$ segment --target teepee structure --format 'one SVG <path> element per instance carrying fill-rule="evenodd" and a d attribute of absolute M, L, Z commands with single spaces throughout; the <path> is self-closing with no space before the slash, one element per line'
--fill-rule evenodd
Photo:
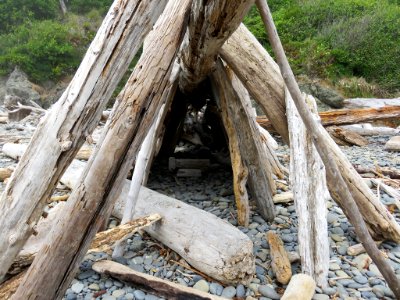
<path fill-rule="evenodd" d="M 160 226 L 147 229 L 151 235 L 176 251 L 192 265 L 208 275 L 223 282 L 247 282 L 254 274 L 255 268 L 251 242 L 224 223 L 167 198 L 154 195 L 141 186 L 146 182 L 152 159 L 158 151 L 164 135 L 167 114 L 187 110 L 180 97 L 196 98 L 205 87 L 215 99 L 228 140 L 234 178 L 234 191 L 239 223 L 246 227 L 249 222 L 248 192 L 252 194 L 260 214 L 267 222 L 275 218 L 274 197 L 276 190 L 274 178 L 282 178 L 288 171 L 279 164 L 268 136 L 262 134 L 252 109 L 250 96 L 260 105 L 274 128 L 291 147 L 290 175 L 299 222 L 299 247 L 303 272 L 312 276 L 320 287 L 326 285 L 329 257 L 325 202 L 329 195 L 337 202 L 356 229 L 357 235 L 389 284 L 396 296 L 400 298 L 400 284 L 371 239 L 400 242 L 400 226 L 374 195 L 318 121 L 312 98 L 301 94 L 283 52 L 265 0 L 257 0 L 257 4 L 264 19 L 279 66 L 241 22 L 255 0 L 226 1 L 222 0 L 115 0 L 68 88 L 41 122 L 0 199 L 0 280 L 6 275 L 28 238 L 34 233 L 46 203 L 85 140 L 90 140 L 92 132 L 99 121 L 108 101 L 134 56 L 143 44 L 143 52 L 126 85 L 119 94 L 97 147 L 81 173 L 72 175 L 76 182 L 63 213 L 20 283 L 13 299 L 61 299 L 73 278 L 95 235 L 118 204 L 123 222 L 128 222 L 138 216 L 158 212 L 163 219 Z M 199 232 L 200 244 L 177 234 L 184 232 L 190 222 L 198 222 L 208 228 L 222 232 L 222 241 L 213 240 Z M 130 168 L 135 161 L 135 171 L 131 182 L 125 180 Z M 213 251 L 193 251 L 212 244 Z M 203 257 L 192 257 L 195 252 L 203 252 Z"/>

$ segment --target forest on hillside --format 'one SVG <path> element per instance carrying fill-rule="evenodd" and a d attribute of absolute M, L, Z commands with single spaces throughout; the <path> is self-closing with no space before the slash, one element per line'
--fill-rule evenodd
<path fill-rule="evenodd" d="M 270 0 L 269 3 L 284 46 L 296 75 L 307 80 L 321 80 L 328 85 L 335 87 L 348 97 L 369 96 L 385 97 L 398 96 L 400 87 L 400 0 Z M 112 2 L 111 0 L 69 0 L 65 1 L 68 10 L 68 14 L 63 15 L 57 0 L 5 0 L 0 2 L 0 75 L 8 75 L 16 65 L 27 73 L 31 80 L 40 83 L 50 80 L 55 81 L 74 73 L 104 16 Z M 265 31 L 257 10 L 254 6 L 245 19 L 245 23 L 265 47 L 269 49 Z"/>

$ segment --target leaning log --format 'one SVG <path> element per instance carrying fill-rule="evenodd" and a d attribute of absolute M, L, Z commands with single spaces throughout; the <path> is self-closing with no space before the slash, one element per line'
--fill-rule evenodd
<path fill-rule="evenodd" d="M 202 291 L 191 288 L 149 275 L 135 271 L 124 265 L 111 261 L 100 261 L 93 264 L 93 270 L 101 274 L 108 275 L 122 281 L 131 283 L 153 294 L 172 300 L 188 299 L 195 300 L 223 300 L 223 298 L 206 293 Z"/>
<path fill-rule="evenodd" d="M 217 63 L 215 72 L 211 76 L 214 95 L 221 108 L 222 114 L 225 114 L 224 122 L 229 126 L 233 126 L 233 131 L 237 137 L 240 154 L 245 166 L 248 168 L 249 176 L 249 186 L 257 204 L 258 210 L 262 217 L 271 222 L 275 216 L 275 211 L 272 197 L 275 192 L 275 185 L 272 176 L 271 166 L 267 158 L 256 123 L 249 112 L 249 107 L 238 96 L 232 85 L 226 70 L 220 59 Z M 226 119 L 230 120 L 229 125 Z"/>
<path fill-rule="evenodd" d="M 307 131 L 288 91 L 287 90 L 286 95 L 287 114 L 289 127 L 290 143 L 290 180 L 293 193 L 296 210 L 298 217 L 298 238 L 299 250 L 301 261 L 302 272 L 309 275 L 314 278 L 318 286 L 326 288 L 329 265 L 329 245 L 326 213 L 327 215 L 326 203 L 330 196 L 327 187 L 325 169 L 324 165 L 317 151 L 313 145 L 311 136 Z M 307 102 L 313 114 L 317 114 L 317 109 L 315 101 L 311 96 L 307 96 Z"/>
<path fill-rule="evenodd" d="M 134 218 L 151 214 L 158 213 L 163 217 L 163 221 L 159 223 L 155 229 L 147 230 L 149 234 L 181 255 L 187 262 L 200 271 L 220 281 L 231 284 L 239 282 L 245 282 L 250 279 L 255 270 L 255 264 L 252 252 L 253 247 L 249 238 L 236 228 L 228 223 L 209 213 L 175 199 L 166 196 L 141 186 Z M 77 188 L 86 163 L 74 160 L 61 179 L 61 182 L 71 189 Z M 113 215 L 121 220 L 125 209 L 125 204 L 131 184 L 131 180 L 125 180 L 120 194 L 116 197 Z M 209 234 L 217 229 L 219 234 Z"/>
<path fill-rule="evenodd" d="M 87 52 L 75 76 L 68 87 L 59 100 L 47 114 L 44 121 L 39 125 L 23 158 L 17 167 L 0 200 L 0 268 L 0 279 L 2 278 L 21 248 L 32 232 L 41 215 L 45 205 L 59 179 L 74 157 L 80 147 L 95 128 L 110 97 L 129 65 L 134 56 L 140 48 L 145 36 L 149 32 L 168 1 L 136 0 L 132 1 L 124 0 L 115 0 Z"/>
<path fill-rule="evenodd" d="M 190 19 L 187 31 L 181 52 L 181 64 L 182 70 L 179 82 L 180 89 L 186 93 L 193 91 L 198 85 L 202 81 L 211 73 L 214 67 L 218 52 L 224 43 L 240 24 L 255 0 L 238 0 L 232 1 L 218 0 L 212 1 L 194 0 L 192 5 Z"/>
<path fill-rule="evenodd" d="M 386 107 L 374 108 L 350 109 L 335 110 L 331 111 L 321 112 L 319 114 L 323 126 L 342 125 L 354 124 L 361 123 L 377 121 L 392 120 L 398 120 L 400 115 L 400 106 L 384 106 Z M 274 125 L 265 117 L 261 116 L 257 118 L 257 122 L 263 127 L 268 130 L 273 129 Z"/>
<path fill-rule="evenodd" d="M 283 137 L 284 141 L 289 142 L 288 127 L 287 123 L 283 80 L 277 65 L 265 49 L 245 26 L 241 25 L 232 35 L 223 46 L 219 52 L 222 57 L 234 71 L 251 95 L 271 121 L 273 126 L 279 134 Z"/>
<path fill-rule="evenodd" d="M 120 193 L 121 184 L 126 176 L 149 128 L 161 106 L 164 93 L 168 93 L 175 80 L 170 77 L 183 35 L 191 2 L 190 0 L 169 1 L 166 8 L 149 35 L 144 42 L 143 53 L 126 85 L 117 98 L 112 115 L 104 129 L 103 137 L 95 151 L 93 158 L 89 161 L 77 187 L 73 191 L 67 204 L 65 214 L 59 221 L 59 226 L 49 233 L 47 243 L 38 254 L 15 295 L 16 299 L 61 299 L 74 276 L 80 263 L 88 249 L 91 241 L 113 207 L 115 195 Z M 54 269 L 58 270 L 55 274 Z"/>

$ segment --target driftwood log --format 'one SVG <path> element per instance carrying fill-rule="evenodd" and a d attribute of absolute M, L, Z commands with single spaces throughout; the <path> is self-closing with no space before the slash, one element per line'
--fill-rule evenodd
<path fill-rule="evenodd" d="M 314 278 L 318 286 L 323 287 L 327 286 L 327 278 L 329 266 L 329 246 L 327 222 L 326 213 L 327 215 L 326 203 L 330 196 L 327 187 L 325 169 L 324 165 L 317 151 L 313 145 L 311 136 L 307 131 L 295 106 L 289 92 L 286 92 L 286 103 L 289 128 L 290 142 L 290 179 L 298 220 L 298 238 L 299 250 L 301 261 L 302 272 L 309 275 Z M 307 96 L 306 101 L 314 115 L 317 115 L 317 109 L 315 101 L 311 96 Z"/>
<path fill-rule="evenodd" d="M 287 253 L 283 245 L 283 243 L 279 236 L 275 232 L 269 231 L 266 235 L 270 247 L 271 263 L 271 267 L 275 274 L 277 281 L 283 284 L 287 284 L 290 280 L 292 276 L 291 266 L 289 258 Z"/>
<path fill-rule="evenodd" d="M 398 121 L 400 113 L 400 106 L 385 106 L 387 107 L 373 108 L 348 109 L 320 112 L 319 114 L 323 126 L 342 125 L 361 123 L 376 121 L 389 120 L 394 119 Z M 268 130 L 273 129 L 274 125 L 265 117 L 257 117 L 257 122 L 263 127 Z"/>
<path fill-rule="evenodd" d="M 340 126 L 343 128 L 354 132 L 362 136 L 386 135 L 390 136 L 395 135 L 399 135 L 400 133 L 400 129 L 398 129 L 387 127 L 383 127 L 373 126 L 368 123 L 364 123 L 366 124 L 357 124 Z"/>
<path fill-rule="evenodd" d="M 65 214 L 61 219 L 58 227 L 50 232 L 46 243 L 36 257 L 23 281 L 17 291 L 15 297 L 21 299 L 61 299 L 74 276 L 80 262 L 89 248 L 91 241 L 109 213 L 112 209 L 114 196 L 120 192 L 121 185 L 128 172 L 148 130 L 162 105 L 163 94 L 168 92 L 174 81 L 170 76 L 183 36 L 191 0 L 169 1 L 153 29 L 144 42 L 143 53 L 126 85 L 117 98 L 113 112 L 104 130 L 103 138 L 85 169 L 78 186 L 73 191 L 67 204 Z M 59 271 L 54 275 L 54 268 Z M 145 14 L 152 14 L 150 10 Z M 162 47 L 162 52 L 158 51 Z"/>
<path fill-rule="evenodd" d="M 218 61 L 215 72 L 211 76 L 215 98 L 221 107 L 222 113 L 227 114 L 223 119 L 225 127 L 231 126 L 234 128 L 226 130 L 234 132 L 237 137 L 238 144 L 241 158 L 249 173 L 249 187 L 256 201 L 259 213 L 267 220 L 272 221 L 276 215 L 272 198 L 276 188 L 272 176 L 272 169 L 265 152 L 258 129 L 254 120 L 251 116 L 248 105 L 240 99 L 233 87 L 231 81 L 227 72 L 221 61 Z M 241 170 L 236 173 L 240 174 Z M 235 166 L 235 162 L 231 165 Z"/>
<path fill-rule="evenodd" d="M 280 300 L 311 300 L 315 292 L 316 285 L 312 277 L 308 275 L 304 274 L 295 274 L 292 278 L 289 284 L 286 289 L 284 294 Z"/>
<path fill-rule="evenodd" d="M 273 126 L 279 134 L 283 137 L 284 141 L 289 142 L 287 119 L 285 113 L 286 113 L 284 93 L 284 83 L 278 66 L 265 49 L 257 40 L 247 28 L 242 24 L 232 35 L 223 46 L 220 51 L 221 56 L 233 70 L 247 89 L 250 94 L 261 107 L 271 121 Z"/>
<path fill-rule="evenodd" d="M 43 209 L 57 182 L 87 137 L 95 128 L 108 101 L 114 90 L 126 71 L 132 59 L 140 48 L 146 34 L 150 31 L 166 4 L 166 0 L 157 1 L 145 0 L 115 0 L 87 52 L 75 76 L 68 87 L 59 100 L 47 114 L 44 121 L 39 125 L 23 158 L 17 167 L 0 200 L 0 272 L 0 280 L 4 275 L 30 235 L 34 227 L 42 214 Z"/>
<path fill-rule="evenodd" d="M 365 146 L 369 144 L 368 140 L 364 138 L 360 135 L 352 131 L 336 126 L 330 126 L 326 128 L 326 129 L 333 139 L 338 145 L 349 146 L 353 145 L 358 146 Z"/>
<path fill-rule="evenodd" d="M 223 300 L 223 298 L 200 291 L 193 288 L 186 287 L 182 285 L 174 283 L 149 275 L 135 271 L 124 265 L 111 261 L 100 261 L 93 264 L 93 270 L 101 274 L 109 275 L 119 280 L 135 284 L 135 286 L 139 286 L 151 293 L 172 300 L 188 299 L 195 300 Z"/>

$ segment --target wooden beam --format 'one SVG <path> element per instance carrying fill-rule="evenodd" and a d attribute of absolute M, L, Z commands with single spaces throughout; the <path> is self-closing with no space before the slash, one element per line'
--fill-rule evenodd
<path fill-rule="evenodd" d="M 267 220 L 272 221 L 276 215 L 272 198 L 276 188 L 272 176 L 271 166 L 267 158 L 256 123 L 249 113 L 249 109 L 238 96 L 232 85 L 226 70 L 221 61 L 219 61 L 214 72 L 211 76 L 215 98 L 220 106 L 224 122 L 228 132 L 231 131 L 237 140 L 241 157 L 249 173 L 249 185 L 252 193 L 256 201 L 259 213 Z M 231 125 L 232 129 L 228 129 Z"/>
<path fill-rule="evenodd" d="M 49 233 L 47 243 L 39 252 L 15 295 L 16 299 L 61 299 L 74 276 L 80 263 L 88 249 L 91 241 L 100 227 L 104 222 L 104 216 L 108 216 L 114 204 L 115 195 L 120 193 L 121 185 L 125 179 L 142 142 L 162 104 L 163 95 L 168 93 L 175 80 L 171 75 L 187 21 L 188 13 L 191 4 L 190 0 L 169 1 L 153 29 L 144 42 L 143 53 L 126 85 L 117 98 L 112 115 L 103 132 L 103 138 L 96 150 L 93 158 L 89 161 L 78 185 L 73 191 L 67 204 L 65 214 L 59 222 L 59 226 Z"/>
<path fill-rule="evenodd" d="M 102 113 L 110 97 L 129 65 L 134 56 L 140 48 L 145 36 L 149 32 L 168 1 L 136 0 L 115 0 L 87 52 L 75 76 L 59 100 L 46 115 L 45 119 L 38 127 L 23 158 L 17 167 L 0 200 L 0 268 L 0 280 L 5 274 L 16 256 L 32 232 L 40 217 L 46 204 L 52 193 L 57 182 L 81 146 L 97 125 Z"/>
<path fill-rule="evenodd" d="M 265 49 L 245 26 L 241 25 L 232 35 L 223 46 L 220 51 L 221 56 L 233 70 L 247 89 L 252 97 L 260 106 L 264 112 L 272 122 L 275 129 L 283 138 L 286 143 L 289 143 L 288 127 L 286 113 L 284 86 L 283 80 L 277 65 Z"/>
<path fill-rule="evenodd" d="M 254 0 L 237 0 L 233 1 L 217 0 L 212 1 L 194 0 L 192 5 L 190 19 L 187 31 L 181 52 L 181 62 L 182 72 L 180 78 L 179 85 L 182 91 L 186 93 L 193 91 L 209 74 L 213 70 L 218 53 L 222 45 L 237 28 L 240 24 L 254 2 Z"/>

